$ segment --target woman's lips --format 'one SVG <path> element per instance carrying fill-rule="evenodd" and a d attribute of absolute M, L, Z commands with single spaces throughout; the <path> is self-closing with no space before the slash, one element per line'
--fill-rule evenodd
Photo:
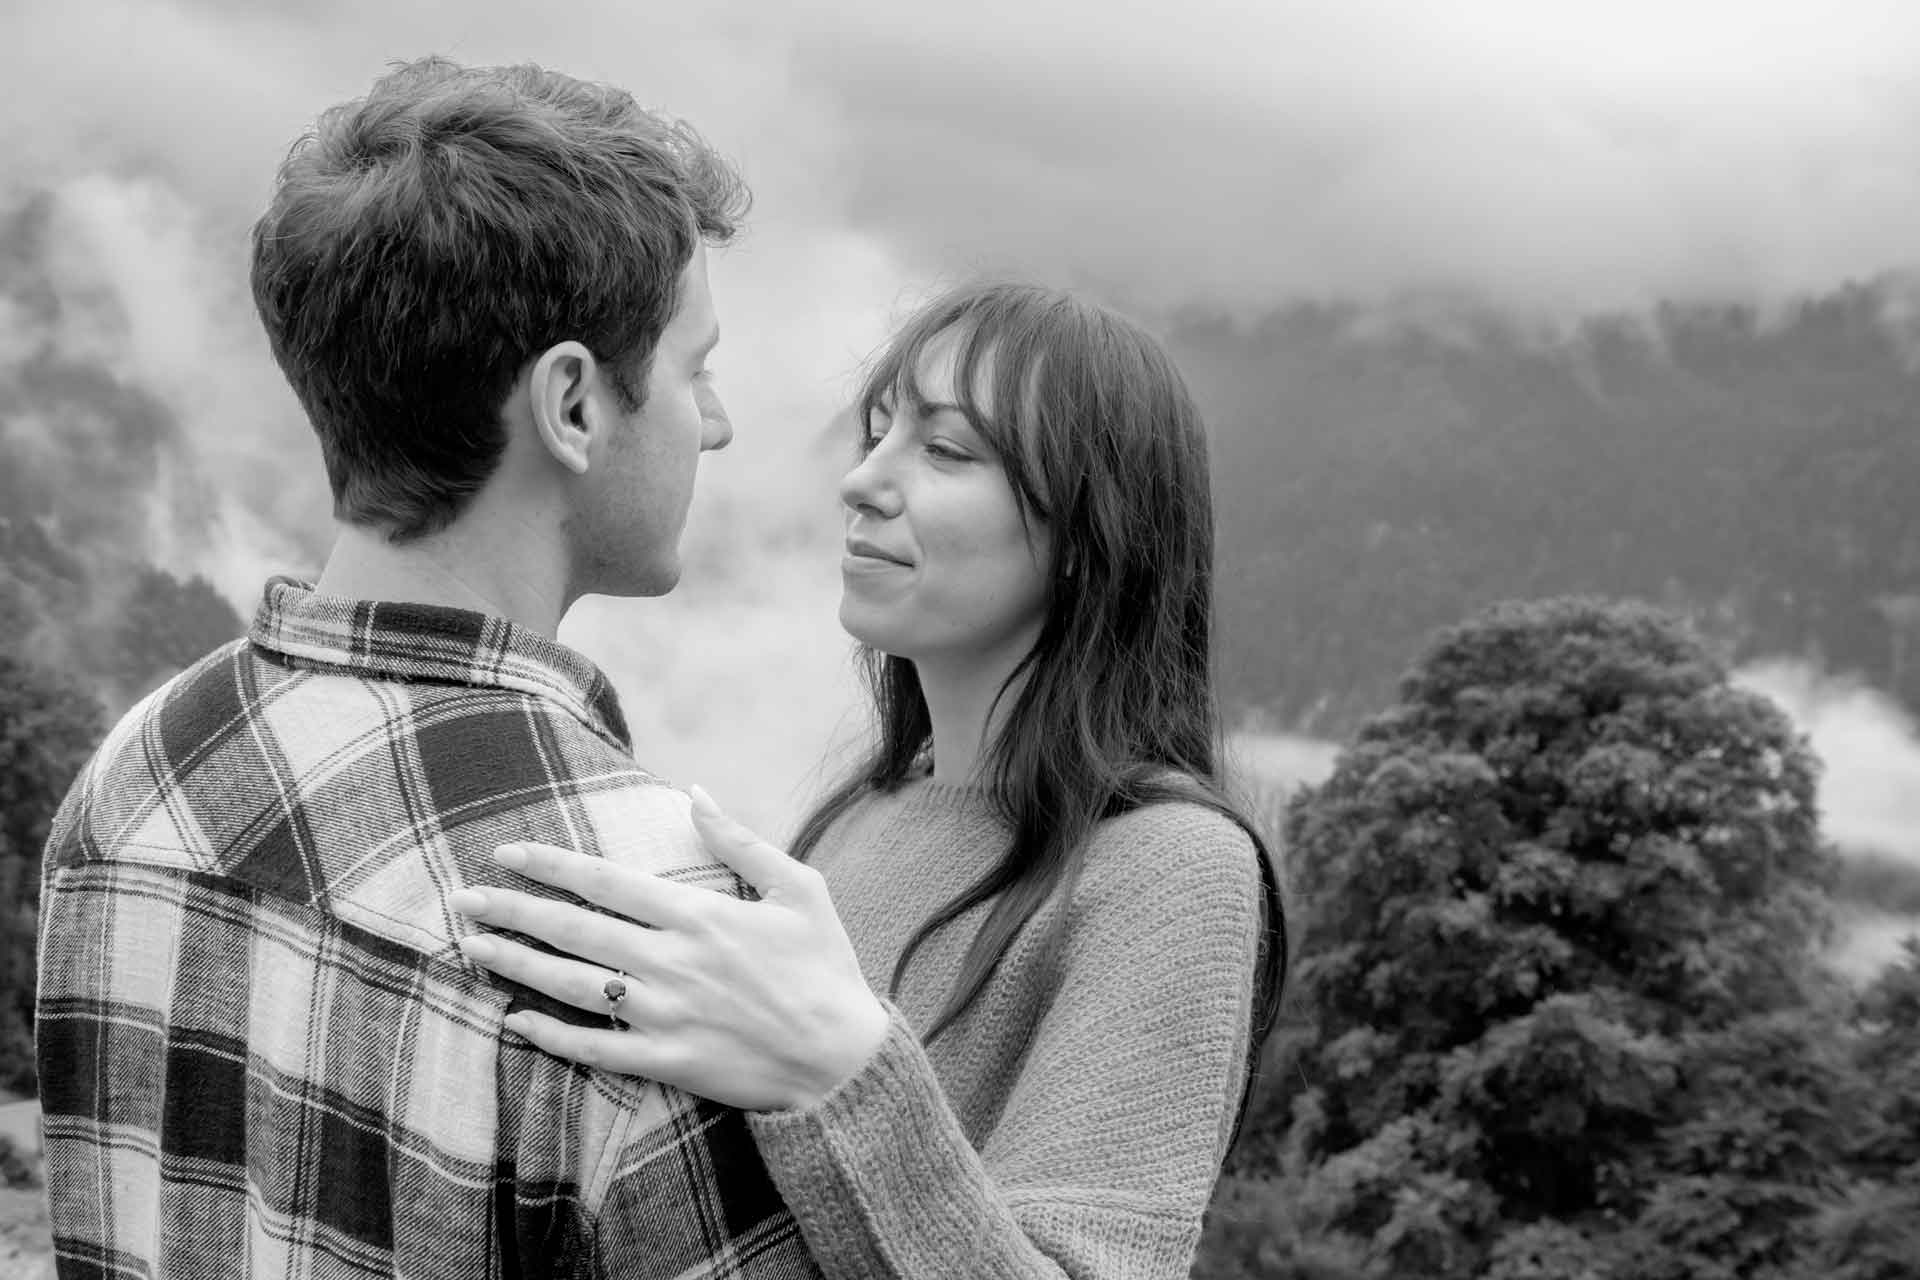
<path fill-rule="evenodd" d="M 855 574 L 881 574 L 911 567 L 900 561 L 868 553 L 849 551 L 842 559 L 842 569 L 844 573 Z"/>

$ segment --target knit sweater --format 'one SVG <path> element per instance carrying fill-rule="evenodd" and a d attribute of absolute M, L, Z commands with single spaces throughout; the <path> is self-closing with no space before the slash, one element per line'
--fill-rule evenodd
<path fill-rule="evenodd" d="M 1093 833 L 1081 882 L 1070 900 L 1046 903 L 1018 936 L 974 1006 L 925 1048 L 912 1028 L 932 1026 L 988 907 L 983 905 L 932 936 L 908 966 L 883 1044 L 863 1068 L 815 1107 L 750 1116 L 762 1156 L 828 1280 L 1065 1277 L 1106 1280 L 1187 1277 L 1243 1083 L 1259 925 L 1261 887 L 1252 843 L 1234 824 L 1199 806 L 1165 803 L 1104 822 Z M 1003 854 L 1009 837 L 981 791 L 920 781 L 864 800 L 834 825 L 814 855 L 872 987 L 885 993 L 897 959 L 918 926 Z M 1064 951 L 1052 965 L 1041 954 L 1046 927 L 1065 912 Z"/>

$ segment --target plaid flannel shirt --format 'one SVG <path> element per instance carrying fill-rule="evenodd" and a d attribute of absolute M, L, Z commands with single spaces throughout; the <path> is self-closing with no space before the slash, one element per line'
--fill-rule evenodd
<path fill-rule="evenodd" d="M 284 578 L 271 583 L 248 637 L 209 656 L 137 706 L 113 729 L 68 796 L 49 839 L 41 905 L 37 1036 L 46 1166 L 59 1275 L 159 1277 L 742 1277 L 818 1275 L 738 1113 L 647 1082 L 568 1065 L 501 1031 L 514 1008 L 555 1005 L 468 964 L 453 944 L 470 927 L 444 903 L 462 885 L 510 883 L 553 894 L 496 866 L 491 848 L 517 838 L 561 843 L 727 892 L 740 887 L 692 835 L 684 796 L 637 768 L 613 689 L 589 661 L 504 621 L 458 610 L 332 599 Z"/>

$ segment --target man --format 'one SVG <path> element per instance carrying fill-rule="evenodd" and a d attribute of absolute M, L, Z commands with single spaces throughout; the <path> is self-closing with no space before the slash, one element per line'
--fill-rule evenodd
<path fill-rule="evenodd" d="M 502 1017 L 541 998 L 488 979 L 455 946 L 467 928 L 445 902 L 458 887 L 513 880 L 489 855 L 503 840 L 554 840 L 733 893 L 738 885 L 692 838 L 684 797 L 636 767 L 614 692 L 592 664 L 552 640 L 562 614 L 581 594 L 654 595 L 671 590 L 699 452 L 724 447 L 732 432 L 704 364 L 719 337 L 703 244 L 729 240 L 747 200 L 737 176 L 688 129 L 641 111 L 627 94 L 530 67 L 471 69 L 432 59 L 397 68 L 361 99 L 329 111 L 289 157 L 253 241 L 252 289 L 276 357 L 317 430 L 341 528 L 319 583 L 271 582 L 247 638 L 214 653 L 139 705 L 114 729 L 64 804 L 49 844 L 42 901 L 38 1049 L 53 1226 L 62 1276 L 782 1276 L 815 1274 L 738 1114 L 641 1081 L 571 1067 L 502 1032 Z"/>

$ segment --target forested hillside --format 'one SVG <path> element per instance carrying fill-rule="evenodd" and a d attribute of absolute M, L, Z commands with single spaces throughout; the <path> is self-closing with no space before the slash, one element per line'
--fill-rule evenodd
<path fill-rule="evenodd" d="M 1494 600 L 1584 592 L 1647 598 L 1691 613 L 1735 661 L 1776 653 L 1810 657 L 1920 704 L 1920 383 L 1899 322 L 1909 282 L 1888 278 L 1763 315 L 1746 307 L 1671 306 L 1645 317 L 1595 319 L 1546 335 L 1499 316 L 1462 310 L 1403 323 L 1339 305 L 1282 309 L 1253 324 L 1190 314 L 1173 331 L 1177 352 L 1214 424 L 1223 539 L 1221 598 L 1229 695 L 1279 723 L 1339 736 L 1391 698 L 1393 683 L 1429 633 Z"/>

